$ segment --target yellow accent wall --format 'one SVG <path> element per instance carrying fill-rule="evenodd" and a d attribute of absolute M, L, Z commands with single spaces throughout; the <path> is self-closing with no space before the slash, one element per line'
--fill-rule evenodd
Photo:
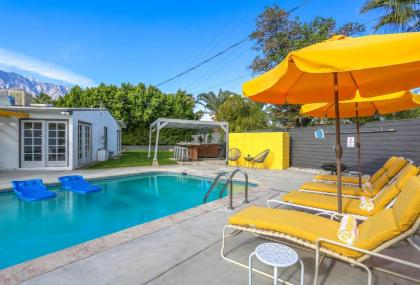
<path fill-rule="evenodd" d="M 229 133 L 229 149 L 238 148 L 241 152 L 241 156 L 238 162 L 240 167 L 252 167 L 248 165 L 244 159 L 248 154 L 251 156 L 255 156 L 268 148 L 270 152 L 266 160 L 266 166 L 270 169 L 285 169 L 289 167 L 289 133 L 285 132 L 260 132 L 256 133 Z M 229 161 L 229 165 L 236 166 L 236 162 Z M 263 164 L 257 164 L 257 168 L 263 168 Z"/>

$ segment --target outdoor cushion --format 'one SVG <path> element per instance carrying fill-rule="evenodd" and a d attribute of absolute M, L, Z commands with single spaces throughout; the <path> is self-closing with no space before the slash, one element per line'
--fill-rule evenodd
<path fill-rule="evenodd" d="M 341 191 L 342 190 L 342 195 L 363 196 L 361 195 L 372 198 L 389 182 L 389 177 L 383 174 L 372 186 L 372 191 L 362 191 L 362 188 L 353 186 L 342 185 Z M 299 189 L 306 190 L 310 190 L 320 192 L 337 193 L 337 184 L 329 184 L 314 182 L 307 182 L 302 185 Z"/>
<path fill-rule="evenodd" d="M 283 201 L 299 205 L 333 211 L 337 211 L 337 196 L 326 195 L 322 194 L 303 192 L 294 190 L 281 197 Z M 380 208 L 375 205 L 374 209 L 372 211 L 368 211 L 364 210 L 359 207 L 360 199 L 358 198 L 350 198 L 342 197 L 342 205 L 343 213 L 353 214 L 363 216 L 370 216 L 379 211 L 384 207 Z"/>
<path fill-rule="evenodd" d="M 371 176 L 370 183 L 372 184 L 376 182 L 387 170 L 387 169 L 383 167 L 383 168 L 378 169 L 378 171 L 377 171 Z"/>
<path fill-rule="evenodd" d="M 399 157 L 396 161 L 392 163 L 392 164 L 387 170 L 384 174 L 390 178 L 392 178 L 399 173 L 404 166 L 409 162 L 403 158 Z"/>
<path fill-rule="evenodd" d="M 417 167 L 411 164 L 405 167 L 398 176 L 396 182 L 395 182 L 397 187 L 400 189 L 404 186 L 409 178 L 418 174 L 419 170 Z"/>
<path fill-rule="evenodd" d="M 398 227 L 401 231 L 407 230 L 419 216 L 420 212 L 420 177 L 410 177 L 407 182 L 405 186 L 401 189 L 401 193 L 396 200 L 396 201 L 392 208 L 394 213 L 396 223 Z"/>
<path fill-rule="evenodd" d="M 318 216 L 308 213 L 298 211 L 282 209 L 273 209 L 255 206 L 251 206 L 235 214 L 229 218 L 229 223 L 235 225 L 247 226 L 284 233 L 310 242 L 314 243 L 321 237 L 338 242 L 342 243 L 337 237 L 337 233 L 340 223 L 334 220 Z M 344 249 L 331 245 L 331 248 L 339 252 L 349 256 L 361 256 L 358 253 L 350 250 Z"/>
<path fill-rule="evenodd" d="M 392 156 L 384 163 L 383 168 L 388 169 L 391 167 L 394 162 L 398 160 L 398 157 L 396 156 Z"/>
<path fill-rule="evenodd" d="M 321 192 L 333 193 L 337 193 L 337 185 L 335 184 L 329 184 L 314 182 L 305 182 L 300 188 L 300 189 L 305 190 L 309 190 Z M 352 195 L 356 196 L 360 194 L 363 190 L 359 187 L 355 187 L 344 185 L 342 185 L 342 194 L 348 195 Z"/>
<path fill-rule="evenodd" d="M 401 233 L 395 222 L 393 211 L 392 209 L 385 209 L 376 214 L 368 219 L 358 226 L 358 238 L 354 246 L 365 249 L 373 249 L 387 241 L 397 236 Z"/>
<path fill-rule="evenodd" d="M 292 236 L 314 243 L 320 238 L 323 238 L 342 243 L 337 237 L 337 233 L 340 223 L 334 220 L 314 215 L 309 213 L 283 209 L 274 209 L 251 206 L 235 214 L 229 218 L 229 223 L 233 225 L 248 226 L 283 233 Z M 359 231 L 359 235 L 357 240 L 353 246 L 371 250 L 384 242 L 396 236 L 400 233 L 395 223 L 393 213 L 391 209 L 387 209 L 380 212 L 367 220 L 358 227 Z M 351 250 L 328 244 L 322 245 L 344 255 L 357 258 L 363 254 Z"/>
<path fill-rule="evenodd" d="M 336 175 L 332 175 L 322 174 L 314 177 L 315 180 L 333 181 L 337 181 L 337 177 Z M 358 184 L 359 180 L 358 176 L 342 176 L 342 181 L 343 183 L 347 183 Z M 362 178 L 362 183 L 364 183 L 368 182 L 368 179 L 366 178 Z"/>
<path fill-rule="evenodd" d="M 396 183 L 392 183 L 394 184 L 389 185 L 384 188 L 382 192 L 380 192 L 374 200 L 374 211 L 380 210 L 386 207 L 393 199 L 397 197 L 400 192 L 400 190 L 396 185 Z"/>

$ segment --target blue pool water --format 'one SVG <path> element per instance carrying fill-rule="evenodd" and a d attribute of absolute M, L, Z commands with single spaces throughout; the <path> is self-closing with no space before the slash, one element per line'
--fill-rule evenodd
<path fill-rule="evenodd" d="M 49 187 L 56 192 L 58 197 L 43 201 L 25 202 L 18 199 L 13 192 L 0 194 L 0 269 L 10 266 L 80 243 L 181 211 L 201 204 L 202 200 L 212 181 L 208 178 L 199 177 L 168 173 L 152 173 L 142 175 L 94 181 L 93 183 L 102 187 L 103 191 L 83 195 L 61 190 L 57 187 Z M 219 184 L 207 201 L 216 200 L 223 184 Z M 234 191 L 240 191 L 245 186 L 241 183 L 234 183 Z"/>

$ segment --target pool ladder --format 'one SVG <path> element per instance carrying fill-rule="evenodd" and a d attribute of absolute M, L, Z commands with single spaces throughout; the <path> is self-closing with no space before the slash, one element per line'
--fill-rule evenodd
<path fill-rule="evenodd" d="M 209 189 L 206 193 L 203 199 L 203 204 L 206 203 L 209 196 L 214 189 L 220 179 L 225 178 L 225 183 L 222 188 L 219 192 L 218 196 L 220 199 L 223 195 L 227 186 L 229 185 L 229 202 L 228 207 L 229 211 L 234 209 L 233 204 L 233 177 L 239 172 L 243 174 L 245 179 L 245 184 L 244 199 L 243 203 L 249 203 L 248 198 L 248 176 L 247 172 L 242 169 L 238 168 L 237 168 L 229 174 L 225 172 L 218 174 L 211 185 Z"/>

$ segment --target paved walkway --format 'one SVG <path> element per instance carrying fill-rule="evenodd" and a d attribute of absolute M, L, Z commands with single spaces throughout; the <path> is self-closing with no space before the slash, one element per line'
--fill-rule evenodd
<path fill-rule="evenodd" d="M 141 237 L 64 266 L 26 281 L 22 284 L 160 284 L 247 284 L 247 271 L 220 258 L 222 229 L 232 212 L 222 206 L 148 233 Z M 277 195 L 280 190 L 290 191 L 311 178 L 312 174 L 294 170 L 277 171 L 249 170 L 250 179 L 260 182 L 260 186 L 249 194 L 253 204 L 265 205 L 266 199 Z M 165 170 L 184 171 L 190 173 L 214 175 L 228 167 L 215 163 L 199 163 L 195 165 L 169 166 L 158 168 L 133 168 L 106 170 L 87 170 L 73 171 L 91 178 L 112 175 L 136 173 L 140 171 Z M 356 268 L 327 258 L 321 268 L 321 284 L 365 284 L 366 273 Z M 229 241 L 230 255 L 246 262 L 249 253 L 263 240 L 247 234 L 243 234 Z M 314 257 L 313 252 L 299 251 L 305 265 L 305 284 L 312 284 Z M 401 284 L 412 284 L 403 280 L 381 274 L 375 274 L 374 284 L 388 285 Z M 405 256 L 420 263 L 420 255 L 402 242 L 393 251 Z M 299 283 L 299 267 L 294 267 L 279 271 L 281 276 L 295 284 Z M 13 174 L 18 178 L 40 176 L 40 173 L 0 174 L 0 183 L 7 183 Z M 255 274 L 255 284 L 273 284 L 270 279 Z M 47 182 L 62 174 L 62 172 L 41 173 L 41 175 Z M 245 206 L 237 201 L 235 211 L 239 210 Z M 256 265 L 270 273 L 271 268 Z M 400 268 L 402 272 L 413 274 Z"/>

